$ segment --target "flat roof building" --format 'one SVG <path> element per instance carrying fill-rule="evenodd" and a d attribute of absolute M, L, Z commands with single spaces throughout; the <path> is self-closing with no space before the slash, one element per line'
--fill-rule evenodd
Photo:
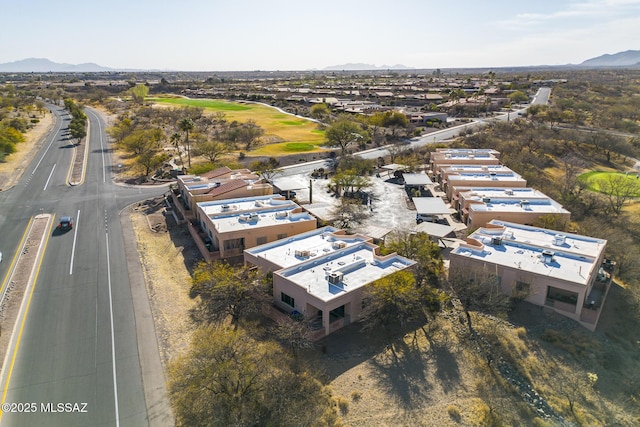
<path fill-rule="evenodd" d="M 264 270 L 273 272 L 273 294 L 275 304 L 288 313 L 299 312 L 317 328 L 316 339 L 324 336 L 359 319 L 362 307 L 363 290 L 369 284 L 393 273 L 413 266 L 416 262 L 395 254 L 380 256 L 378 246 L 371 243 L 368 237 L 360 235 L 345 235 L 344 231 L 329 227 L 325 227 L 254 248 L 245 250 L 245 262 L 258 266 Z"/>
<path fill-rule="evenodd" d="M 450 166 L 462 164 L 465 165 L 497 165 L 501 162 L 499 160 L 500 154 L 498 151 L 490 149 L 464 149 L 438 148 L 436 151 L 431 153 L 429 162 L 432 174 L 436 174 L 445 164 Z"/>
<path fill-rule="evenodd" d="M 501 172 L 487 171 L 480 171 L 472 172 L 466 171 L 449 173 L 445 182 L 443 182 L 443 189 L 446 193 L 449 200 L 452 200 L 457 194 L 452 190 L 457 187 L 498 187 L 521 188 L 526 187 L 526 180 L 516 173 L 510 170 L 503 169 Z"/>
<path fill-rule="evenodd" d="M 178 175 L 177 180 L 177 188 L 172 193 L 174 203 L 184 218 L 191 219 L 195 216 L 194 205 L 199 202 L 228 199 L 233 198 L 273 194 L 273 188 L 271 184 L 265 182 L 257 175 L 246 169 L 232 170 L 226 166 L 200 175 Z"/>
<path fill-rule="evenodd" d="M 480 187 L 458 192 L 456 200 L 452 200 L 452 204 L 456 206 L 462 220 L 469 228 L 481 227 L 493 219 L 524 224 L 533 224 L 544 215 L 553 215 L 557 216 L 566 223 L 570 220 L 570 212 L 562 207 L 559 203 L 533 188 L 484 188 Z"/>
<path fill-rule="evenodd" d="M 606 240 L 496 220 L 492 220 L 469 236 L 466 241 L 450 253 L 450 276 L 475 274 L 479 269 L 496 275 L 503 291 L 510 296 L 520 295 L 530 303 L 541 306 L 577 321 L 590 330 L 595 330 L 609 286 L 613 265 L 604 258 Z"/>
<path fill-rule="evenodd" d="M 297 204 L 279 195 L 260 196 L 196 203 L 196 225 L 189 223 L 189 228 L 207 260 L 218 259 L 241 255 L 244 249 L 249 248 L 308 231 L 316 228 L 316 219 L 301 209 Z"/>

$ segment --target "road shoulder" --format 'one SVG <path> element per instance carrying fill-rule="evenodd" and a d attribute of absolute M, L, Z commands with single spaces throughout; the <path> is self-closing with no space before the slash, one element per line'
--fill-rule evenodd
<path fill-rule="evenodd" d="M 147 410 L 147 415 L 150 426 L 171 426 L 175 425 L 167 393 L 165 378 L 160 356 L 154 321 L 146 289 L 143 271 L 139 259 L 135 237 L 129 211 L 125 210 L 120 216 L 120 220 L 123 232 L 125 250 L 136 323 L 136 330 L 141 370 Z"/>

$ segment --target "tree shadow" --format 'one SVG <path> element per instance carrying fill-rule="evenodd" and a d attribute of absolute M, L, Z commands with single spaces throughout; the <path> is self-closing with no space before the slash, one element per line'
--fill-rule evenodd
<path fill-rule="evenodd" d="M 425 362 L 426 356 L 415 343 L 407 344 L 404 339 L 400 338 L 385 347 L 384 351 L 369 361 L 375 369 L 374 375 L 378 381 L 378 385 L 390 395 L 396 398 L 402 406 L 408 409 L 413 409 L 421 406 L 429 398 L 428 394 L 432 387 L 425 374 L 427 366 Z"/>
<path fill-rule="evenodd" d="M 460 373 L 456 357 L 453 352 L 449 349 L 447 345 L 443 345 L 438 343 L 432 343 L 431 349 L 431 353 L 436 369 L 435 374 L 444 391 L 451 392 L 455 387 L 460 385 Z"/>

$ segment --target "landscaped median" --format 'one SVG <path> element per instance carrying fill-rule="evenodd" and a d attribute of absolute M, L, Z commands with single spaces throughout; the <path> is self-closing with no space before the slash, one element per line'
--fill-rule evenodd
<path fill-rule="evenodd" d="M 0 336 L 0 360 L 4 360 L 2 368 L 2 384 L 3 390 L 8 383 L 22 332 L 22 328 L 28 312 L 31 299 L 41 264 L 46 248 L 53 223 L 51 214 L 41 214 L 32 218 L 26 229 L 18 250 L 12 260 L 7 274 L 3 281 L 0 296 L 0 326 L 2 332 Z M 8 353 L 8 349 L 13 349 L 12 353 Z"/>

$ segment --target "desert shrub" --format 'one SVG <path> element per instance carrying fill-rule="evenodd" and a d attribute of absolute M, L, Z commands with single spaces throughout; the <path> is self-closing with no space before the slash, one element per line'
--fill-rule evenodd
<path fill-rule="evenodd" d="M 360 401 L 362 397 L 362 393 L 360 391 L 356 390 L 351 393 L 351 397 L 352 401 L 356 402 Z"/>
<path fill-rule="evenodd" d="M 457 422 L 460 422 L 461 418 L 461 416 L 459 408 L 455 405 L 448 405 L 447 408 L 447 412 L 450 417 Z"/>
<path fill-rule="evenodd" d="M 337 406 L 340 412 L 343 416 L 347 414 L 349 409 L 349 400 L 341 396 L 335 396 L 334 399 L 335 403 Z"/>

